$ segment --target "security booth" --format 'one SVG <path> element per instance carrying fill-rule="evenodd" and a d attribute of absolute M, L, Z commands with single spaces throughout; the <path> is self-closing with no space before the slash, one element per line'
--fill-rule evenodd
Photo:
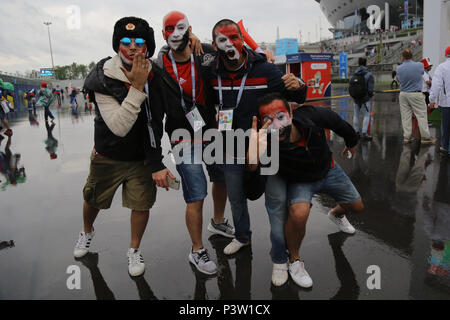
<path fill-rule="evenodd" d="M 307 99 L 311 99 L 327 97 L 331 97 L 331 65 L 333 61 L 333 54 L 321 53 L 298 53 L 294 54 L 289 54 L 281 56 L 276 56 L 275 62 L 283 73 L 292 73 L 298 77 L 302 78 L 308 86 Z"/>

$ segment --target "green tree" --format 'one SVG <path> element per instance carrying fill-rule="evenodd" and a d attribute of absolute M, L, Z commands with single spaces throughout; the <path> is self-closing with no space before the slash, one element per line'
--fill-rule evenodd
<path fill-rule="evenodd" d="M 80 78 L 85 78 L 87 76 L 88 72 L 88 68 L 87 66 L 83 64 L 79 64 L 77 67 L 78 75 L 79 73 L 79 78 L 82 77 Z"/>
<path fill-rule="evenodd" d="M 91 69 L 95 66 L 95 62 L 92 62 L 88 65 L 80 64 L 76 64 L 78 63 L 74 62 L 70 65 L 62 66 L 55 66 L 54 71 L 56 80 L 79 79 L 81 79 L 86 77 Z"/>
<path fill-rule="evenodd" d="M 55 66 L 54 70 L 55 78 L 59 80 L 64 80 L 68 79 L 68 67 L 66 66 Z"/>

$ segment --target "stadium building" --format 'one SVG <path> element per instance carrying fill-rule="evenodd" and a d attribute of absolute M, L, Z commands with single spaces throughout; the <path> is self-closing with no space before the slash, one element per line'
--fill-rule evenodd
<path fill-rule="evenodd" d="M 380 15 L 380 20 L 379 29 L 385 30 L 387 21 L 390 30 L 395 30 L 418 27 L 423 25 L 423 6 L 424 0 L 411 0 L 407 1 L 403 0 L 316 0 L 319 4 L 322 11 L 329 22 L 333 26 L 330 30 L 334 35 L 335 38 L 345 37 L 353 33 L 368 33 L 374 30 L 369 29 L 368 24 L 376 22 L 373 16 L 370 22 L 371 15 Z M 367 10 L 372 6 L 376 6 L 375 9 Z M 388 7 L 388 14 L 386 14 L 386 3 Z"/>

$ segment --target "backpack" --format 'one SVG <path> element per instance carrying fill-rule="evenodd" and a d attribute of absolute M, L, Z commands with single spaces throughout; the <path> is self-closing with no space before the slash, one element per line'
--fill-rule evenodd
<path fill-rule="evenodd" d="M 349 93 L 352 98 L 356 100 L 360 100 L 362 99 L 366 96 L 368 92 L 365 75 L 355 75 L 350 79 L 349 86 Z"/>

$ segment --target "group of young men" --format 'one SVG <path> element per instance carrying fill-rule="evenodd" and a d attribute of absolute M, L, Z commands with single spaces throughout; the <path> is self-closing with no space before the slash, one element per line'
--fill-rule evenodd
<path fill-rule="evenodd" d="M 304 236 L 313 195 L 318 192 L 329 193 L 339 204 L 327 215 L 343 232 L 354 233 L 354 229 L 345 217 L 346 211 L 362 211 L 363 205 L 360 196 L 347 176 L 335 161 L 328 146 L 324 129 L 330 129 L 345 138 L 346 147 L 342 154 L 354 153 L 358 138 L 354 128 L 329 109 L 302 105 L 294 110 L 287 101 L 301 105 L 305 101 L 307 88 L 302 80 L 291 74 L 283 75 L 275 65 L 268 62 L 265 55 L 246 48 L 239 26 L 229 18 L 219 21 L 212 29 L 213 45 L 203 44 L 193 35 L 188 18 L 181 12 L 173 11 L 164 16 L 162 32 L 168 46 L 162 48 L 156 61 L 149 61 L 155 51 L 154 32 L 146 20 L 134 17 L 125 17 L 116 22 L 112 42 L 116 56 L 102 59 L 90 73 L 84 85 L 96 109 L 95 128 L 95 145 L 91 155 L 90 172 L 84 187 L 83 228 L 74 250 L 74 256 L 79 259 L 88 254 L 94 235 L 94 222 L 100 210 L 109 208 L 116 190 L 122 185 L 122 204 L 131 210 L 131 239 L 128 252 L 128 269 L 131 277 L 144 274 L 145 264 L 139 247 L 149 218 L 149 211 L 156 199 L 157 187 L 168 189 L 175 177 L 163 163 L 161 141 L 164 130 L 169 135 L 186 205 L 186 224 L 192 244 L 188 256 L 189 261 L 202 273 L 212 275 L 217 274 L 217 267 L 202 243 L 203 204 L 207 194 L 207 178 L 202 166 L 204 161 L 211 182 L 214 213 L 207 227 L 209 231 L 232 239 L 224 249 L 224 254 L 231 255 L 251 244 L 252 233 L 244 179 L 247 173 L 258 169 L 260 156 L 264 153 L 267 135 L 279 135 L 279 169 L 277 174 L 267 177 L 265 200 L 271 228 L 273 272 L 272 281 L 277 287 L 287 282 L 289 273 L 297 284 L 304 287 L 312 287 L 312 282 L 299 255 L 300 246 Z M 219 135 L 224 147 L 230 140 L 228 133 L 239 130 L 250 131 L 257 137 L 257 157 L 249 153 L 244 161 L 226 148 L 215 148 L 215 163 L 206 162 L 202 156 L 214 142 L 210 137 Z M 230 203 L 234 226 L 223 216 L 227 199 Z M 189 133 L 190 138 L 180 134 L 180 130 Z M 250 138 L 250 146 L 256 140 Z"/>

